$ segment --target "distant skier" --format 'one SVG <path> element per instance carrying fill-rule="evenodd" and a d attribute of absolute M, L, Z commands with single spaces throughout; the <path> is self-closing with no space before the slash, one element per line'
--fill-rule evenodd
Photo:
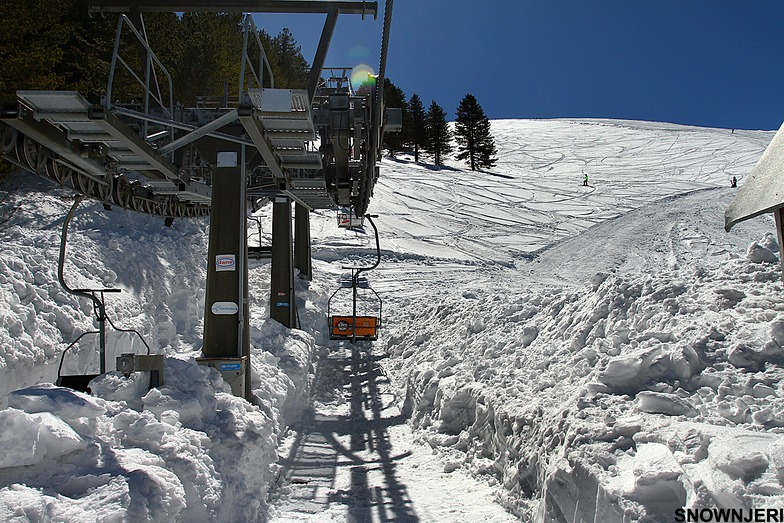
<path fill-rule="evenodd" d="M 583 186 L 588 186 L 588 175 L 586 172 L 584 175 Z"/>
<path fill-rule="evenodd" d="M 731 186 L 732 188 L 736 188 L 737 186 L 737 180 L 735 176 L 733 175 L 730 181 L 731 181 Z"/>

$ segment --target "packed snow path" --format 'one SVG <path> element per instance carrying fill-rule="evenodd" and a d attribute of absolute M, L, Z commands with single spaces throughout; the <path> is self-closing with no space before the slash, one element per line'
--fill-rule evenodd
<path fill-rule="evenodd" d="M 279 502 L 273 509 L 273 523 L 305 521 L 317 522 L 336 521 L 363 522 L 418 522 L 439 521 L 504 522 L 517 520 L 494 503 L 491 489 L 456 470 L 456 465 L 442 462 L 420 443 L 415 442 L 410 428 L 397 406 L 399 404 L 380 365 L 386 355 L 359 349 L 339 349 L 320 359 L 316 375 L 314 409 L 284 444 L 280 463 L 284 468 L 284 477 L 278 490 Z"/>

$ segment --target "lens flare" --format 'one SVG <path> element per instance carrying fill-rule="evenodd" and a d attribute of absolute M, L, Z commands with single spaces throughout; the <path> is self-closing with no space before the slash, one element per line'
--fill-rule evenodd
<path fill-rule="evenodd" d="M 369 66 L 365 64 L 359 64 L 353 68 L 351 75 L 351 82 L 352 86 L 355 90 L 360 88 L 361 85 L 371 80 L 371 75 L 375 75 L 373 69 Z"/>
<path fill-rule="evenodd" d="M 368 62 L 371 58 L 371 54 L 368 48 L 364 46 L 358 45 L 353 47 L 348 51 L 347 56 L 350 63 L 364 63 Z"/>

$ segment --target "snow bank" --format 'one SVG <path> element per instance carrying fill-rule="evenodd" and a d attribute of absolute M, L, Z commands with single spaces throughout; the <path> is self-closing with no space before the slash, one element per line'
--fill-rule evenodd
<path fill-rule="evenodd" d="M 0 399 L 5 408 L 0 411 L 0 521 L 263 521 L 267 512 L 267 493 L 279 476 L 276 447 L 288 425 L 307 407 L 315 339 L 303 331 L 291 331 L 266 318 L 266 308 L 255 309 L 251 321 L 252 404 L 233 395 L 216 370 L 197 365 L 193 357 L 199 354 L 204 304 L 203 284 L 206 272 L 206 220 L 176 220 L 170 229 L 160 219 L 123 211 L 105 212 L 100 206 L 84 202 L 70 228 L 65 275 L 71 287 L 120 288 L 123 293 L 106 295 L 107 313 L 117 327 L 137 329 L 155 353 L 165 353 L 164 386 L 150 390 L 143 372 L 127 378 L 112 371 L 91 381 L 93 397 L 53 385 L 63 348 L 72 340 L 93 327 L 91 305 L 64 292 L 57 281 L 57 258 L 62 220 L 70 204 L 44 192 L 52 188 L 29 176 L 21 179 L 27 189 L 23 206 L 2 234 L 0 257 Z M 97 373 L 96 340 L 88 337 L 65 356 L 63 373 Z M 138 336 L 107 329 L 107 367 L 113 368 L 114 356 L 123 352 L 143 353 L 147 350 Z M 269 266 L 255 264 L 251 289 L 256 304 L 265 302 Z M 322 296 L 300 284 L 302 298 L 319 302 Z"/>
<path fill-rule="evenodd" d="M 279 423 L 285 401 L 268 400 L 260 409 L 233 395 L 217 371 L 188 360 L 166 358 L 164 373 L 165 385 L 130 398 L 126 389 L 124 400 L 106 399 L 118 395 L 117 382 L 126 379 L 113 371 L 92 381 L 94 397 L 51 385 L 40 385 L 12 392 L 8 398 L 9 408 L 0 411 L 0 443 L 6 451 L 0 461 L 0 472 L 4 486 L 0 491 L 0 520 L 21 521 L 49 518 L 68 521 L 105 519 L 111 521 L 255 521 L 265 517 L 267 491 L 278 475 L 276 447 L 282 428 Z M 271 386 L 285 391 L 293 379 L 275 371 L 269 356 L 255 365 Z M 127 399 L 144 406 L 141 412 L 128 407 Z M 264 396 L 263 390 L 255 389 L 254 394 Z"/>
<path fill-rule="evenodd" d="M 577 287 L 518 285 L 505 289 L 482 282 L 449 292 L 436 302 L 398 305 L 409 314 L 387 339 L 390 375 L 407 384 L 401 394 L 414 424 L 423 430 L 422 437 L 447 459 L 505 488 L 506 504 L 525 520 L 615 522 L 671 519 L 679 507 L 776 507 L 784 503 L 784 487 L 778 467 L 784 407 L 784 336 L 784 307 L 779 265 L 745 257 L 742 250 L 702 261 L 682 245 L 676 255 L 688 263 L 652 267 L 629 273 L 601 273 Z"/>

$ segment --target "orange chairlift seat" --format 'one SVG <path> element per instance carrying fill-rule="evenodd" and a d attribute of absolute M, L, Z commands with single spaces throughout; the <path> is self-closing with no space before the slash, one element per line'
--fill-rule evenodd
<path fill-rule="evenodd" d="M 354 272 L 350 281 L 345 281 L 332 295 L 328 303 L 328 314 L 331 340 L 371 341 L 377 341 L 381 323 L 382 302 L 379 296 L 368 284 L 366 279 L 360 278 Z M 351 313 L 333 314 L 333 301 L 340 294 L 344 294 L 350 289 L 352 308 Z M 366 291 L 360 294 L 360 290 Z"/>
<path fill-rule="evenodd" d="M 382 301 L 379 295 L 370 287 L 366 278 L 359 276 L 364 272 L 370 271 L 378 266 L 380 262 L 380 248 L 377 228 L 373 222 L 373 215 L 365 215 L 368 221 L 374 229 L 377 249 L 377 261 L 370 267 L 344 267 L 352 270 L 351 279 L 341 282 L 341 286 L 332 294 L 328 302 L 327 317 L 331 340 L 364 341 L 377 341 L 382 319 Z M 339 300 L 342 305 L 336 314 L 334 304 Z M 350 301 L 345 295 L 350 292 L 350 300 L 351 306 L 350 311 L 347 305 Z"/>

